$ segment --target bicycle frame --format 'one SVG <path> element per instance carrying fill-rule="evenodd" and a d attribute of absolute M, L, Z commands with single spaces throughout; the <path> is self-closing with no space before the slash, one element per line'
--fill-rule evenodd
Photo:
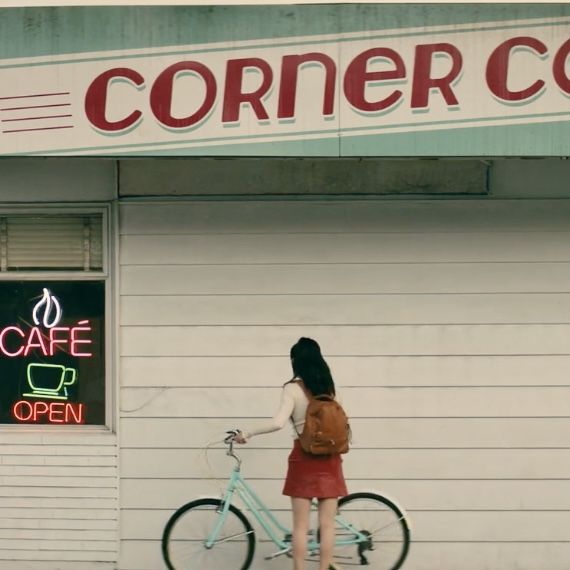
<path fill-rule="evenodd" d="M 209 548 L 213 546 L 223 524 L 233 498 L 234 494 L 237 494 L 248 510 L 255 518 L 261 526 L 269 538 L 279 547 L 287 551 L 288 549 L 288 544 L 285 539 L 278 535 L 282 534 L 284 538 L 291 530 L 282 524 L 243 478 L 238 466 L 233 470 L 227 487 L 222 500 L 222 508 L 221 515 L 206 542 L 206 547 Z"/>
<path fill-rule="evenodd" d="M 241 475 L 241 460 L 233 452 L 233 443 L 226 454 L 231 456 L 237 461 L 237 465 L 232 472 L 222 500 L 222 506 L 220 516 L 205 543 L 205 548 L 212 548 L 216 542 L 218 536 L 228 512 L 235 492 L 245 505 L 247 509 L 255 518 L 273 543 L 282 550 L 271 556 L 271 558 L 288 553 L 291 548 L 290 540 L 287 536 L 291 537 L 291 529 L 283 525 L 263 502 Z M 367 541 L 369 537 L 360 532 L 338 514 L 336 520 L 337 524 L 353 535 L 348 539 L 336 539 L 335 546 L 345 546 Z M 313 535 L 308 541 L 307 547 L 309 554 L 318 550 L 320 545 Z"/>

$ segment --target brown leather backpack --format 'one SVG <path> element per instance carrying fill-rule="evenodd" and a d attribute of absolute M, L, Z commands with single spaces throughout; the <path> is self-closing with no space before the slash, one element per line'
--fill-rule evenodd
<path fill-rule="evenodd" d="M 302 381 L 298 381 L 300 386 L 309 400 L 303 430 L 300 435 L 295 427 L 302 448 L 305 452 L 315 455 L 326 455 L 343 454 L 348 452 L 351 433 L 348 418 L 343 408 L 332 395 L 324 394 L 314 396 L 307 390 Z"/>

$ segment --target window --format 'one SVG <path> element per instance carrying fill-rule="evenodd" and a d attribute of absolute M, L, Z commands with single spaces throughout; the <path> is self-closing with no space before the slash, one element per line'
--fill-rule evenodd
<path fill-rule="evenodd" d="M 0 424 L 47 424 L 62 425 L 77 424 L 106 425 L 106 316 L 107 282 L 104 264 L 103 213 L 85 214 L 0 215 L 0 378 Z"/>
<path fill-rule="evenodd" d="M 102 214 L 80 215 L 65 215 L 24 215 L 0 216 L 0 271 L 35 271 L 40 270 L 69 271 L 94 271 L 101 270 L 103 266 L 102 243 Z"/>

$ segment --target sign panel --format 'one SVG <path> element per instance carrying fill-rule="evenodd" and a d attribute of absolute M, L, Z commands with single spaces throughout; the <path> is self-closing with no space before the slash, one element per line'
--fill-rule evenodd
<path fill-rule="evenodd" d="M 105 424 L 104 286 L 104 282 L 0 282 L 0 424 Z"/>
<path fill-rule="evenodd" d="M 393 154 L 413 155 L 414 137 L 421 132 L 433 133 L 434 143 L 454 130 L 556 123 L 570 126 L 570 18 L 550 18 L 410 28 L 259 40 L 237 41 L 143 49 L 69 54 L 0 61 L 0 153 L 5 154 L 223 154 L 242 154 L 241 146 L 261 143 L 258 149 L 244 154 L 271 154 L 270 145 L 293 141 L 327 141 L 325 155 L 343 155 L 343 139 L 361 137 L 369 141 L 373 155 L 375 138 L 406 134 L 410 143 L 394 149 Z M 485 154 L 484 149 L 473 144 L 472 154 Z"/>

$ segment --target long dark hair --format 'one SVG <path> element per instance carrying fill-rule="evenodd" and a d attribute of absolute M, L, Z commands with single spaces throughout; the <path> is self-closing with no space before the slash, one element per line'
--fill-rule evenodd
<path fill-rule="evenodd" d="M 313 395 L 327 394 L 335 396 L 335 385 L 328 365 L 322 356 L 320 347 L 316 341 L 310 338 L 302 337 L 291 347 L 290 354 L 292 367 L 295 377 L 302 379 L 305 386 Z"/>

